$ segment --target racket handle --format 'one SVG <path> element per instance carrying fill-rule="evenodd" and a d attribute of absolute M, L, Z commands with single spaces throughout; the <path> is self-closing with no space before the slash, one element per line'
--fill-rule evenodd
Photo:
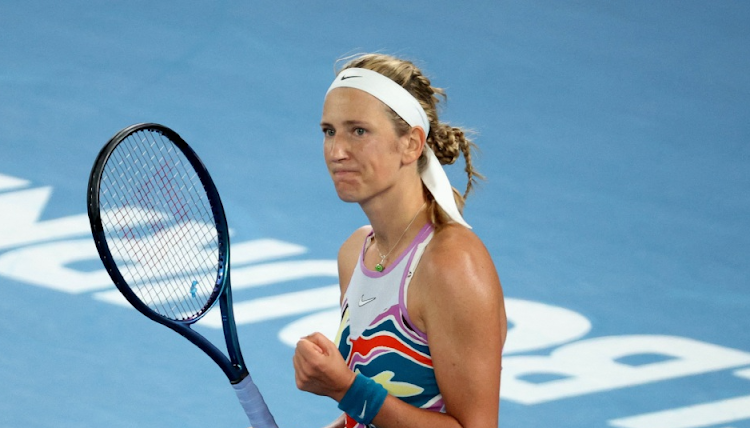
<path fill-rule="evenodd" d="M 256 385 L 249 374 L 240 382 L 233 385 L 238 398 L 248 418 L 252 428 L 278 428 L 278 427 Z"/>

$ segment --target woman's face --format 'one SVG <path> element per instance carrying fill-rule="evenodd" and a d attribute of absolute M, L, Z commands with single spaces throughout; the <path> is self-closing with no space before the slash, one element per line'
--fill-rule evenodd
<path fill-rule="evenodd" d="M 324 103 L 321 125 L 324 136 L 324 156 L 330 174 L 339 197 L 346 202 L 364 202 L 392 188 L 397 181 L 399 169 L 401 168 L 401 143 L 404 137 L 398 137 L 391 119 L 383 103 L 368 93 L 352 88 L 336 88 L 329 93 Z"/>

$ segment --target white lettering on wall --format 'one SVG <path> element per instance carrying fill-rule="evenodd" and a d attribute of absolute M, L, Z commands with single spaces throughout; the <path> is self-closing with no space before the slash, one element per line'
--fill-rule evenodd
<path fill-rule="evenodd" d="M 622 428 L 650 428 L 654 427 L 665 428 L 698 428 L 730 423 L 750 418 L 750 395 L 738 397 L 678 408 L 638 415 L 609 421 L 610 426 Z M 737 370 L 734 375 L 750 380 L 750 369 Z"/>
<path fill-rule="evenodd" d="M 314 311 L 338 305 L 339 288 L 338 284 L 322 287 L 286 293 L 234 303 L 235 320 L 238 325 L 246 324 L 304 314 Z M 220 312 L 212 310 L 197 324 L 209 327 L 218 328 L 222 327 Z"/>
<path fill-rule="evenodd" d="M 70 268 L 66 265 L 76 262 L 88 260 L 98 260 L 98 254 L 92 238 L 45 243 L 24 247 L 19 249 L 0 254 L 0 275 L 19 281 L 68 293 L 75 294 L 109 288 L 113 286 L 110 278 L 104 269 L 88 272 L 84 272 Z"/>
<path fill-rule="evenodd" d="M 0 191 L 4 191 L 17 189 L 26 187 L 31 184 L 29 181 L 17 178 L 2 174 L 0 174 Z"/>
<path fill-rule="evenodd" d="M 750 353 L 740 351 L 687 338 L 671 336 L 645 335 L 631 335 L 593 338 L 565 345 L 556 349 L 548 356 L 512 356 L 504 358 L 503 369 L 503 398 L 525 404 L 537 404 L 582 395 L 726 369 L 750 364 Z M 624 357 L 655 354 L 665 356 L 666 360 L 633 366 L 616 361 Z M 528 375 L 560 375 L 562 378 L 536 383 L 523 379 Z"/>
<path fill-rule="evenodd" d="M 86 234 L 90 234 L 90 228 L 87 215 L 84 214 L 43 221 L 39 220 L 52 192 L 51 186 L 0 194 L 0 250 L 15 246 L 24 245 L 47 240 Z"/>
<path fill-rule="evenodd" d="M 509 323 L 512 327 L 509 329 L 503 353 L 507 354 L 532 351 L 552 347 L 578 339 L 586 335 L 591 330 L 591 324 L 588 319 L 578 313 L 565 308 L 532 301 L 510 298 L 506 298 L 505 302 L 507 315 Z"/>

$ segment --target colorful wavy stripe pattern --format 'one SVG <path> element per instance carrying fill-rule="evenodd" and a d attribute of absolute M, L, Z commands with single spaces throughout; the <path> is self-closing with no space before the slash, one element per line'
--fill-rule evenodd
<path fill-rule="evenodd" d="M 336 342 L 350 369 L 373 379 L 385 387 L 390 394 L 414 406 L 440 412 L 444 407 L 434 374 L 432 361 L 426 340 L 419 336 L 406 322 L 400 306 L 396 304 L 375 318 L 358 338 L 351 338 L 350 332 L 348 300 L 343 301 L 343 314 Z M 347 427 L 356 426 L 356 422 L 348 419 Z"/>

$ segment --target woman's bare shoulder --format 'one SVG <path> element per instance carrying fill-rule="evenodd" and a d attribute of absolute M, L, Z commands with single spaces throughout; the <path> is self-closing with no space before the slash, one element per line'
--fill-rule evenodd
<path fill-rule="evenodd" d="M 341 261 L 342 256 L 345 258 L 352 257 L 353 254 L 356 259 L 366 238 L 372 230 L 372 226 L 366 225 L 358 228 L 344 241 L 339 250 L 339 261 Z"/>
<path fill-rule="evenodd" d="M 367 225 L 357 229 L 344 241 L 339 250 L 337 259 L 338 263 L 339 282 L 341 291 L 342 301 L 353 272 L 359 259 L 361 250 L 366 238 L 372 230 L 371 226 Z"/>
<path fill-rule="evenodd" d="M 439 266 L 447 267 L 454 266 L 458 263 L 462 263 L 469 262 L 473 259 L 479 257 L 480 259 L 489 258 L 489 254 L 484 244 L 478 236 L 471 230 L 462 226 L 456 225 L 448 225 L 436 232 L 430 244 L 427 249 L 426 255 Z M 450 262 L 450 266 L 444 266 L 441 262 Z"/>
<path fill-rule="evenodd" d="M 425 251 L 424 257 L 425 265 L 424 273 L 433 291 L 442 291 L 438 295 L 449 296 L 459 293 L 463 294 L 472 289 L 480 295 L 493 294 L 500 291 L 500 283 L 495 266 L 490 254 L 481 239 L 471 230 L 457 225 L 447 225 L 437 232 Z"/>

